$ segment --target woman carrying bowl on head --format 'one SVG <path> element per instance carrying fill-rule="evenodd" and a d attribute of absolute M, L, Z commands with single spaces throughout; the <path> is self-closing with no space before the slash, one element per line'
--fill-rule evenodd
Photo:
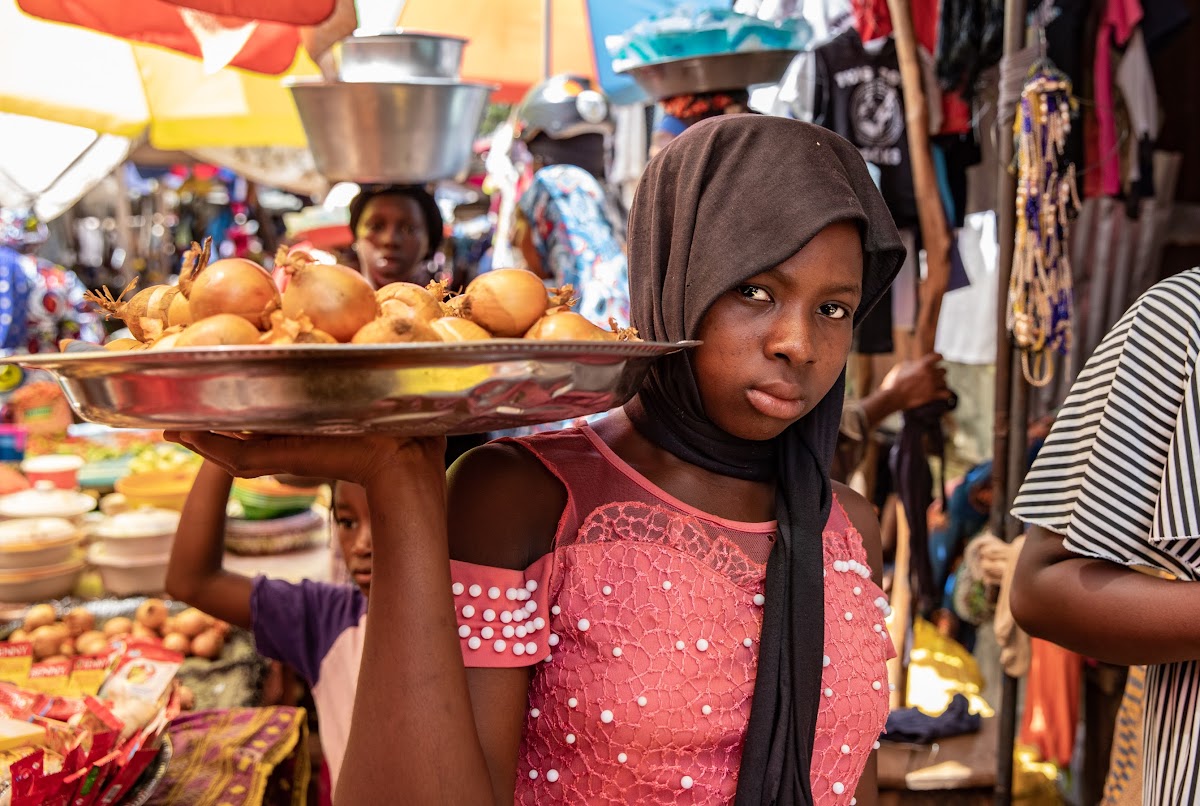
<path fill-rule="evenodd" d="M 353 246 L 361 272 L 376 289 L 394 282 L 408 282 L 423 286 L 437 278 L 438 270 L 434 258 L 443 241 L 444 222 L 434 197 L 420 186 L 381 186 L 364 188 L 350 203 L 350 228 L 354 239 Z"/>

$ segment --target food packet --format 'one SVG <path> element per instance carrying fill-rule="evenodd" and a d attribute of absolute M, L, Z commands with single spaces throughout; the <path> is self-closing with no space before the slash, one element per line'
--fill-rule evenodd
<path fill-rule="evenodd" d="M 44 661 L 32 665 L 24 687 L 30 690 L 43 692 L 52 695 L 66 694 L 73 666 L 72 660 L 59 661 Z"/>
<path fill-rule="evenodd" d="M 33 662 L 32 642 L 5 642 L 0 644 L 0 681 L 19 685 L 23 685 L 28 679 Z"/>
<path fill-rule="evenodd" d="M 74 661 L 66 693 L 73 696 L 96 695 L 107 676 L 110 664 L 109 656 L 104 655 L 77 656 Z"/>
<path fill-rule="evenodd" d="M 155 704 L 159 703 L 167 692 L 183 660 L 183 656 L 147 641 L 132 639 L 123 643 L 121 656 L 113 672 L 99 689 L 99 697 L 114 701 L 133 699 Z"/>

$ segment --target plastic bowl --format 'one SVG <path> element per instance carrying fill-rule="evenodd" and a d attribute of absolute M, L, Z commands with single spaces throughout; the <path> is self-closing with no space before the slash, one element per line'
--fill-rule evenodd
<path fill-rule="evenodd" d="M 48 454 L 26 458 L 20 465 L 21 470 L 30 482 L 35 485 L 40 481 L 50 482 L 55 488 L 72 490 L 78 488 L 78 471 L 86 463 L 80 456 Z"/>
<path fill-rule="evenodd" d="M 58 565 L 69 560 L 73 550 L 83 541 L 83 534 L 71 521 L 59 518 L 35 518 L 13 520 L 0 523 L 0 573 Z"/>
<path fill-rule="evenodd" d="M 164 590 L 169 558 L 169 554 L 137 558 L 112 556 L 106 550 L 106 546 L 102 544 L 93 544 L 88 553 L 88 562 L 99 571 L 103 586 L 109 592 L 118 596 L 138 594 L 161 594 Z"/>
<path fill-rule="evenodd" d="M 127 506 L 134 509 L 144 507 L 177 510 L 182 510 L 195 478 L 196 470 L 133 474 L 117 480 L 115 484 L 115 490 L 125 496 Z"/>
<path fill-rule="evenodd" d="M 241 504 L 245 519 L 262 520 L 273 519 L 304 512 L 310 509 L 317 498 L 316 490 L 293 487 L 268 478 L 262 479 L 236 479 L 232 488 L 232 498 Z"/>
<path fill-rule="evenodd" d="M 147 557 L 156 557 L 170 553 L 174 538 L 179 522 L 179 512 L 175 510 L 145 508 L 116 514 L 105 521 L 93 533 L 103 547 L 104 556 L 115 558 L 141 559 Z"/>
<path fill-rule="evenodd" d="M 70 594 L 74 588 L 83 569 L 84 562 L 78 558 L 57 564 L 0 573 L 0 600 L 7 602 L 34 602 L 61 598 Z"/>

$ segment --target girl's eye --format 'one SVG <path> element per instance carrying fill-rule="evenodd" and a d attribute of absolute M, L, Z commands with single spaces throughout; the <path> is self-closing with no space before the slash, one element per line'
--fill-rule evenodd
<path fill-rule="evenodd" d="M 825 303 L 819 308 L 822 315 L 834 320 L 842 320 L 850 317 L 851 313 L 847 307 L 839 303 Z"/>
<path fill-rule="evenodd" d="M 336 520 L 338 528 L 349 531 L 355 529 L 358 524 L 357 520 L 349 518 L 340 518 Z"/>
<path fill-rule="evenodd" d="M 737 291 L 744 299 L 762 302 L 769 302 L 773 301 L 768 291 L 762 287 L 751 285 L 743 285 L 737 287 Z"/>

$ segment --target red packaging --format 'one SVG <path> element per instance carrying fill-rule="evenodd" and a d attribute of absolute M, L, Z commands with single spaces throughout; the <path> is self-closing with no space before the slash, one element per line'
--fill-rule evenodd
<path fill-rule="evenodd" d="M 65 693 L 68 687 L 73 667 L 73 663 L 70 659 L 61 661 L 45 661 L 33 664 L 30 670 L 28 679 L 24 685 L 27 689 L 56 695 Z"/>
<path fill-rule="evenodd" d="M 42 775 L 45 755 L 44 751 L 39 749 L 24 758 L 12 763 L 9 770 L 12 783 L 12 790 L 14 801 L 13 806 L 16 806 L 16 796 L 21 795 L 28 795 L 32 790 L 34 780 Z"/>

